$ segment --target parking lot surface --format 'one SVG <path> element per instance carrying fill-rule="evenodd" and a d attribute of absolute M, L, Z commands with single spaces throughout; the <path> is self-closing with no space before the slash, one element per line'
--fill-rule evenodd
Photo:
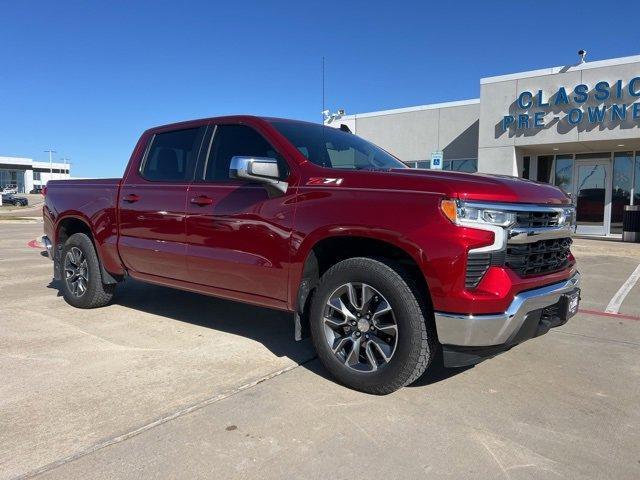
<path fill-rule="evenodd" d="M 319 364 L 308 341 L 294 343 L 292 319 L 287 314 L 131 281 L 119 286 L 114 304 L 99 310 L 76 310 L 66 304 L 52 282 L 52 264 L 31 241 L 41 235 L 42 225 L 2 221 L 0 231 L 0 478 L 369 478 L 593 478 L 640 479 L 640 283 L 633 286 L 618 307 L 619 314 L 602 314 L 640 263 L 640 245 L 577 239 L 574 248 L 583 276 L 582 311 L 564 326 L 472 368 L 447 370 L 435 364 L 416 384 L 384 397 L 362 394 L 333 383 Z"/>

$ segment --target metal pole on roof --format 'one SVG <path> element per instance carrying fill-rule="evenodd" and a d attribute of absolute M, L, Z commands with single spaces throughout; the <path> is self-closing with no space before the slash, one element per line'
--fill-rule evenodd
<path fill-rule="evenodd" d="M 64 176 L 68 174 L 67 166 L 69 160 L 71 160 L 67 157 L 64 157 L 62 158 L 63 162 L 63 167 L 62 178 L 67 178 Z"/>
<path fill-rule="evenodd" d="M 53 153 L 57 153 L 58 152 L 50 149 L 43 152 L 48 153 L 49 153 L 50 171 L 50 175 L 49 180 L 53 179 L 52 166 L 52 155 Z"/>

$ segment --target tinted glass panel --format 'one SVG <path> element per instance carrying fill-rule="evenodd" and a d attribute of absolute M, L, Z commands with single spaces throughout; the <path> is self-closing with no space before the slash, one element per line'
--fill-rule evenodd
<path fill-rule="evenodd" d="M 576 214 L 578 226 L 602 226 L 604 223 L 604 217 L 606 186 L 607 177 L 605 165 L 579 165 L 577 171 L 577 210 Z"/>
<path fill-rule="evenodd" d="M 407 168 L 406 165 L 375 145 L 353 134 L 344 132 L 334 128 L 312 123 L 280 122 L 275 120 L 272 125 L 283 135 L 312 162 L 323 167 L 340 169 L 357 170 L 387 170 L 393 168 Z"/>
<path fill-rule="evenodd" d="M 252 128 L 244 125 L 218 125 L 216 129 L 207 164 L 205 179 L 209 181 L 218 181 L 229 180 L 229 168 L 232 157 L 238 156 L 277 158 L 281 174 L 286 175 L 286 165 L 271 145 L 256 131 Z"/>
<path fill-rule="evenodd" d="M 477 172 L 477 159 L 465 159 L 463 160 L 451 160 L 450 169 L 454 171 L 473 173 Z"/>
<path fill-rule="evenodd" d="M 573 184 L 572 180 L 573 176 L 573 159 L 571 155 L 556 155 L 555 172 L 555 185 L 562 189 L 566 194 L 572 195 L 573 188 Z"/>
<path fill-rule="evenodd" d="M 195 128 L 155 134 L 143 167 L 142 174 L 145 179 L 156 181 L 191 181 L 198 151 L 200 136 L 200 128 Z"/>
<path fill-rule="evenodd" d="M 523 165 L 522 178 L 527 179 L 531 178 L 530 177 L 530 158 L 529 156 L 525 156 L 524 158 L 523 156 Z"/>
<path fill-rule="evenodd" d="M 634 205 L 640 205 L 640 153 L 637 153 L 635 160 L 635 168 L 634 197 Z"/>
<path fill-rule="evenodd" d="M 624 210 L 624 206 L 630 204 L 631 198 L 631 191 L 633 179 L 633 175 L 634 161 L 633 152 L 619 152 L 614 154 L 613 177 L 611 212 L 611 224 L 610 233 L 622 233 L 622 223 Z"/>
<path fill-rule="evenodd" d="M 538 159 L 537 181 L 549 183 L 550 182 L 552 167 L 553 160 L 553 156 L 539 156 Z"/>

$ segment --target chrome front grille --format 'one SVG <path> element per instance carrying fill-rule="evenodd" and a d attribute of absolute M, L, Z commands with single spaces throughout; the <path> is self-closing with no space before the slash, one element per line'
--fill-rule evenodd
<path fill-rule="evenodd" d="M 507 267 L 523 277 L 535 275 L 542 275 L 559 271 L 571 266 L 572 260 L 570 249 L 572 242 L 571 238 L 573 213 L 570 207 L 536 205 L 496 204 L 495 209 L 515 212 L 515 222 L 505 232 L 505 243 L 500 250 L 476 252 L 470 251 L 467 257 L 465 283 L 466 289 L 476 289 L 491 266 Z"/>
<path fill-rule="evenodd" d="M 532 243 L 514 244 L 508 244 L 507 248 L 505 265 L 515 271 L 521 276 L 537 275 L 541 274 L 550 273 L 564 269 L 570 265 L 570 247 L 572 243 L 571 237 L 556 239 L 540 240 Z"/>
<path fill-rule="evenodd" d="M 517 212 L 516 218 L 516 227 L 529 229 L 534 228 L 545 228 L 558 226 L 562 214 L 556 210 L 552 211 L 523 211 Z"/>

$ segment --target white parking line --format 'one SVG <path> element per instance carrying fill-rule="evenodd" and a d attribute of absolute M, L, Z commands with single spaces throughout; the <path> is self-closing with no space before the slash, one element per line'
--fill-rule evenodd
<path fill-rule="evenodd" d="M 639 264 L 629 277 L 613 297 L 607 306 L 605 310 L 606 313 L 618 313 L 621 305 L 628 294 L 640 278 L 640 266 Z"/>

